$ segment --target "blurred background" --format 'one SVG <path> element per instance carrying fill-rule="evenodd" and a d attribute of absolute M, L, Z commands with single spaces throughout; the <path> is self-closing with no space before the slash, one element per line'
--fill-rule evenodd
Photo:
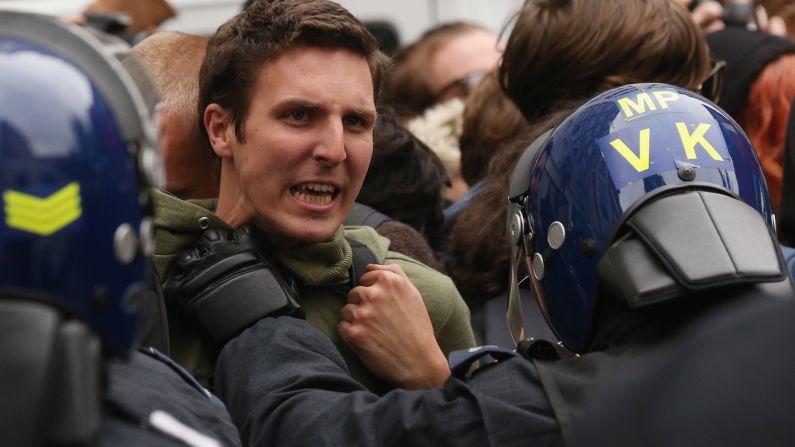
<path fill-rule="evenodd" d="M 500 32 L 510 17 L 522 4 L 522 0 L 404 0 L 397 1 L 386 0 L 341 0 L 339 2 L 367 24 L 386 44 L 391 32 L 396 39 L 395 46 L 414 41 L 423 31 L 441 23 L 460 20 L 481 24 L 495 32 Z M 162 23 L 159 29 L 179 31 L 201 35 L 211 35 L 219 25 L 241 10 L 244 0 L 168 0 L 168 4 L 175 10 L 176 16 Z M 61 16 L 80 15 L 93 0 L 0 0 L 0 8 L 21 10 Z"/>

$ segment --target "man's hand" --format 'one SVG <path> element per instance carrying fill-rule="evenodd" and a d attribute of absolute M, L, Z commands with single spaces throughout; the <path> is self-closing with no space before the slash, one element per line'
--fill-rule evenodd
<path fill-rule="evenodd" d="M 342 308 L 338 330 L 342 338 L 372 372 L 395 386 L 406 389 L 423 389 L 441 386 L 450 374 L 447 361 L 436 340 L 431 322 L 421 295 L 398 265 L 371 265 L 367 265 L 367 272 L 361 278 L 358 286 L 351 290 L 348 296 L 348 304 Z"/>
<path fill-rule="evenodd" d="M 167 299 L 175 299 L 196 321 L 200 330 L 208 337 L 218 351 L 228 340 L 266 316 L 289 315 L 303 317 L 303 313 L 296 301 L 290 288 L 284 281 L 277 269 L 268 262 L 257 250 L 246 228 L 242 228 L 234 232 L 214 229 L 205 230 L 194 248 L 179 255 L 175 274 L 164 289 Z"/>

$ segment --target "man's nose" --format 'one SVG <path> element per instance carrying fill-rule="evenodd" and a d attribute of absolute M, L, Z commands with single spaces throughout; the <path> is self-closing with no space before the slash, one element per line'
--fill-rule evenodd
<path fill-rule="evenodd" d="M 325 164 L 333 166 L 343 162 L 347 157 L 344 138 L 344 127 L 342 121 L 338 119 L 329 119 L 324 128 L 320 140 L 315 148 L 314 155 L 315 158 Z"/>

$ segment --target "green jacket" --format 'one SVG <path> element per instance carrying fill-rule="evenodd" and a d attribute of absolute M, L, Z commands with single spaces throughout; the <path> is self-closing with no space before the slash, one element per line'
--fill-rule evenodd
<path fill-rule="evenodd" d="M 349 275 L 352 258 L 350 245 L 345 238 L 355 240 L 367 246 L 383 264 L 399 264 L 423 297 L 433 325 L 437 341 L 445 355 L 455 350 L 473 347 L 475 342 L 470 323 L 469 310 L 452 282 L 448 277 L 421 263 L 401 254 L 389 251 L 389 240 L 379 235 L 370 227 L 341 227 L 329 241 L 280 251 L 269 248 L 269 252 L 280 266 L 294 276 L 301 285 L 298 300 L 305 311 L 308 321 L 320 329 L 333 341 L 344 357 L 353 377 L 371 390 L 381 393 L 391 388 L 372 374 L 342 340 L 337 331 L 341 309 L 347 302 L 347 294 L 350 288 Z M 172 263 L 175 255 L 191 247 L 205 227 L 231 229 L 228 225 L 211 211 L 215 205 L 214 200 L 184 201 L 162 191 L 156 191 L 154 195 L 155 213 L 155 267 L 163 285 L 170 280 Z M 172 357 L 191 372 L 200 376 L 207 372 L 208 363 L 197 335 L 176 306 L 169 306 L 169 327 Z"/>

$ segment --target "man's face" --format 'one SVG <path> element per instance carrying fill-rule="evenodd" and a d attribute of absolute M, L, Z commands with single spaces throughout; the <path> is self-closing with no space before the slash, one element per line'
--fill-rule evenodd
<path fill-rule="evenodd" d="M 288 50 L 264 64 L 254 85 L 248 114 L 243 125 L 244 143 L 232 135 L 230 147 L 241 198 L 237 201 L 254 213 L 253 222 L 265 232 L 274 245 L 284 246 L 327 241 L 344 220 L 361 188 L 372 154 L 374 124 L 376 115 L 371 72 L 365 58 L 348 50 L 302 47 Z"/>

